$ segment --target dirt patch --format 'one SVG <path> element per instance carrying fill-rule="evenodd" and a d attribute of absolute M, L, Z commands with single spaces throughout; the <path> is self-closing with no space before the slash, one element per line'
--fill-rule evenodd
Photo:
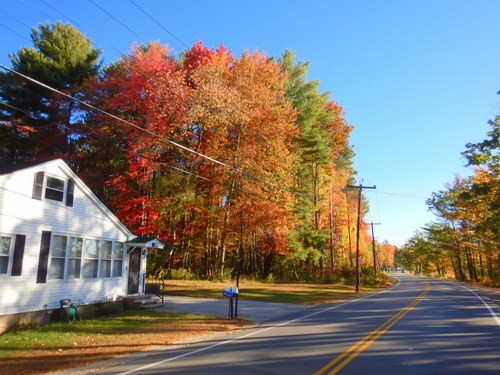
<path fill-rule="evenodd" d="M 197 337 L 209 335 L 229 333 L 250 326 L 251 322 L 241 320 L 207 319 L 188 320 L 183 324 L 163 330 L 140 330 L 129 334 L 113 335 L 94 335 L 78 338 L 78 342 L 74 342 L 74 348 L 59 348 L 55 350 L 47 350 L 41 347 L 37 350 L 27 349 L 25 353 L 0 357 L 0 375 L 10 375 L 14 374 L 19 375 L 44 374 L 62 370 L 85 366 L 107 359 L 145 350 L 150 350 L 156 347 L 189 342 Z"/>

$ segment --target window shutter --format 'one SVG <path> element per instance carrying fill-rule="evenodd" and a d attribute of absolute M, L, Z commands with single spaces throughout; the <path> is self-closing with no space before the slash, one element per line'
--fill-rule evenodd
<path fill-rule="evenodd" d="M 44 173 L 45 172 L 39 172 L 35 173 L 33 189 L 32 198 L 35 199 L 41 200 L 42 196 L 43 189 Z"/>
<path fill-rule="evenodd" d="M 13 256 L 13 260 L 12 267 L 11 276 L 20 276 L 22 273 L 22 267 L 24 254 L 26 235 L 15 235 L 15 242 Z"/>
<path fill-rule="evenodd" d="M 69 179 L 67 183 L 66 202 L 66 206 L 68 206 L 72 207 L 73 206 L 74 196 L 74 181 L 71 179 Z"/>
<path fill-rule="evenodd" d="M 47 279 L 48 261 L 48 257 L 50 248 L 51 232 L 49 231 L 42 231 L 41 245 L 40 250 L 38 268 L 37 279 L 36 283 L 46 283 Z"/>

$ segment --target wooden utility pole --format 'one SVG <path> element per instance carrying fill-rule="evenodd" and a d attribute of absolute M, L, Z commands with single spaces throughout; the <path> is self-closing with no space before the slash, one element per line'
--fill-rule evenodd
<path fill-rule="evenodd" d="M 375 275 L 376 278 L 377 274 L 377 259 L 375 242 L 374 229 L 374 225 L 379 225 L 382 223 L 375 223 L 371 222 L 372 243 L 373 259 L 373 263 Z"/>
<path fill-rule="evenodd" d="M 358 214 L 357 223 L 356 246 L 356 293 L 359 292 L 360 280 L 360 275 L 359 252 L 359 241 L 361 221 L 361 201 L 362 189 L 376 189 L 376 186 L 363 186 L 361 181 L 360 185 L 347 185 L 348 188 L 354 188 L 359 190 L 358 197 Z"/>
<path fill-rule="evenodd" d="M 331 265 L 330 269 L 333 274 L 335 268 L 334 259 L 334 230 L 333 209 L 332 202 L 330 199 L 330 213 L 329 217 L 330 231 L 330 265 Z"/>

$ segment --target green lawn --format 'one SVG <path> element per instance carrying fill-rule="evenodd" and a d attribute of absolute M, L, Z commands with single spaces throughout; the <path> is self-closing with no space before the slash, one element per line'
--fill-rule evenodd
<path fill-rule="evenodd" d="M 244 299 L 258 301 L 284 303 L 307 304 L 323 303 L 350 298 L 362 294 L 367 294 L 391 285 L 391 281 L 387 279 L 376 286 L 362 286 L 359 293 L 355 293 L 355 285 L 335 284 L 284 283 L 271 284 L 252 281 L 240 281 L 239 289 L 240 291 L 239 298 Z M 225 287 L 231 286 L 235 286 L 235 282 L 217 282 L 194 280 L 165 280 L 165 294 L 180 295 L 195 297 L 210 298 L 223 298 L 222 291 Z"/>

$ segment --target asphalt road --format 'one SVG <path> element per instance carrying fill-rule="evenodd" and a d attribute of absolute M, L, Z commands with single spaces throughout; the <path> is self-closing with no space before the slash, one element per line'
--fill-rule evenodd
<path fill-rule="evenodd" d="M 215 374 L 219 375 L 270 374 L 440 374 L 467 375 L 500 374 L 500 329 L 499 306 L 489 299 L 460 284 L 404 274 L 397 276 L 400 281 L 397 285 L 382 292 L 337 304 L 317 306 L 306 310 L 296 311 L 289 315 L 241 332 L 176 350 L 160 351 L 131 360 L 123 359 L 122 363 L 96 373 L 103 374 Z"/>

